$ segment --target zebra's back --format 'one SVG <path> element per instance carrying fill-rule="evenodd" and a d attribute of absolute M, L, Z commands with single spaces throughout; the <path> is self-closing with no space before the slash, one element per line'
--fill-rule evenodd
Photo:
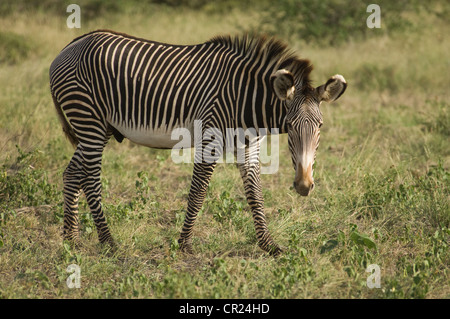
<path fill-rule="evenodd" d="M 65 99 L 73 99 L 74 95 L 88 103 L 93 103 L 108 124 L 134 142 L 153 147 L 170 148 L 177 142 L 170 139 L 173 129 L 183 127 L 193 131 L 193 121 L 197 119 L 207 119 L 218 93 L 218 86 L 223 85 L 225 73 L 221 64 L 225 63 L 231 51 L 226 48 L 219 48 L 213 43 L 186 46 L 165 44 L 136 38 L 108 31 L 97 31 L 78 38 L 62 50 L 51 66 L 50 73 L 52 91 L 64 109 Z"/>

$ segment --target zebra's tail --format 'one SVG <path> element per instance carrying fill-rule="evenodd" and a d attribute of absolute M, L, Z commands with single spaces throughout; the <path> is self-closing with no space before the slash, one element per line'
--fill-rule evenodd
<path fill-rule="evenodd" d="M 52 94 L 53 101 L 61 124 L 63 129 L 63 131 L 68 139 L 75 148 L 76 148 L 79 142 L 78 138 L 77 138 L 73 129 L 70 125 L 59 103 L 54 95 Z"/>

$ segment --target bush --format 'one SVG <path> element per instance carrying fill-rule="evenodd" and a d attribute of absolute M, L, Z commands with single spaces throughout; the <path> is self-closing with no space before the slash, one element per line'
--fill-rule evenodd
<path fill-rule="evenodd" d="M 16 163 L 9 167 L 4 165 L 0 169 L 0 211 L 4 212 L 13 210 L 18 208 L 52 204 L 56 202 L 61 202 L 62 196 L 56 185 L 50 183 L 46 171 L 38 167 L 41 161 L 40 152 L 36 150 L 29 152 L 24 152 L 17 146 L 19 154 L 16 160 Z"/>
<path fill-rule="evenodd" d="M 30 40 L 23 36 L 10 32 L 0 32 L 0 64 L 15 64 L 20 62 L 28 56 L 31 48 Z"/>
<path fill-rule="evenodd" d="M 273 35 L 281 36 L 289 40 L 301 39 L 307 42 L 336 45 L 341 44 L 349 40 L 363 39 L 369 36 L 386 34 L 390 35 L 400 31 L 415 29 L 415 24 L 406 17 L 409 12 L 417 12 L 421 10 L 431 11 L 437 18 L 445 19 L 446 15 L 442 12 L 448 12 L 448 6 L 444 4 L 442 9 L 435 11 L 430 8 L 441 7 L 438 1 L 430 1 L 425 5 L 418 1 L 376 1 L 381 9 L 381 28 L 369 29 L 365 23 L 371 13 L 366 12 L 367 7 L 372 1 L 353 1 L 337 0 L 319 1 L 297 0 L 281 0 L 274 2 L 265 2 L 265 9 L 260 22 L 255 28 L 259 31 L 263 31 Z"/>

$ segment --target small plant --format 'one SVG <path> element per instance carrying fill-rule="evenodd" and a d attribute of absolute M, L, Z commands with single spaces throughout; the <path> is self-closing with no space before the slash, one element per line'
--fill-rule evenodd
<path fill-rule="evenodd" d="M 370 249 L 376 249 L 377 247 L 374 241 L 366 235 L 365 234 L 361 234 L 355 230 L 353 230 L 350 235 L 350 239 L 356 244 L 360 246 L 364 246 Z"/>
<path fill-rule="evenodd" d="M 133 197 L 129 200 L 125 202 L 120 201 L 118 204 L 105 204 L 105 207 L 108 212 L 108 215 L 112 216 L 113 218 L 112 222 L 119 222 L 125 220 L 137 219 L 141 219 L 145 216 L 144 211 L 146 212 L 149 210 L 158 210 L 160 206 L 159 202 L 152 197 L 150 191 L 149 180 L 152 179 L 148 177 L 148 173 L 144 171 L 141 171 L 136 174 L 138 178 L 135 182 L 135 188 L 136 190 Z"/>
<path fill-rule="evenodd" d="M 228 191 L 223 191 L 216 200 L 212 200 L 209 204 L 209 209 L 212 210 L 213 216 L 216 221 L 220 223 L 224 223 L 226 221 L 233 222 L 237 222 L 242 219 L 243 215 L 243 203 L 239 201 L 233 199 Z"/>
<path fill-rule="evenodd" d="M 295 252 L 295 253 L 288 252 L 283 256 L 281 257 L 279 262 L 273 271 L 273 276 L 278 279 L 272 285 L 270 289 L 271 293 L 276 298 L 286 298 L 290 296 L 297 285 L 302 285 L 315 279 L 317 274 L 312 263 L 305 258 L 306 251 L 305 249 L 301 249 L 300 253 Z"/>
<path fill-rule="evenodd" d="M 31 207 L 50 204 L 61 201 L 62 197 L 56 185 L 50 183 L 47 173 L 44 169 L 40 167 L 43 160 L 42 155 L 39 150 L 24 152 L 18 145 L 16 147 L 19 154 L 16 159 L 15 163 L 11 166 L 3 165 L 0 172 L 0 211 L 4 212 L 23 207 Z"/>

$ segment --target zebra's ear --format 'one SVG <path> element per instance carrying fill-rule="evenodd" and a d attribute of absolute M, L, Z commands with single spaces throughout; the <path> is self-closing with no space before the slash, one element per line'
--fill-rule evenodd
<path fill-rule="evenodd" d="M 284 69 L 281 69 L 271 75 L 270 79 L 272 87 L 277 97 L 282 100 L 291 100 L 294 96 L 295 91 L 294 82 L 294 78 L 291 72 Z"/>
<path fill-rule="evenodd" d="M 320 86 L 316 88 L 318 94 L 320 102 L 321 101 L 331 102 L 337 100 L 345 91 L 347 87 L 346 81 L 342 75 L 337 74 L 331 77 L 325 84 Z"/>

